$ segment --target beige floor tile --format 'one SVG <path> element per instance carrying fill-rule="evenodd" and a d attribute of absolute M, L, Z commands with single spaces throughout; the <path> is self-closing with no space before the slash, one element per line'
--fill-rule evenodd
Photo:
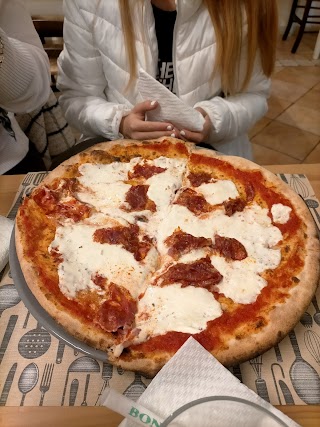
<path fill-rule="evenodd" d="M 303 107 L 296 104 L 294 104 L 282 113 L 277 119 L 279 121 L 298 128 L 315 134 L 320 136 L 320 112 L 312 109 Z"/>
<path fill-rule="evenodd" d="M 318 144 L 315 148 L 305 159 L 303 162 L 304 163 L 320 163 L 320 140 Z"/>
<path fill-rule="evenodd" d="M 302 97 L 296 102 L 296 105 L 303 107 L 310 108 L 319 111 L 319 122 L 320 120 L 320 83 L 318 89 L 313 88 Z"/>
<path fill-rule="evenodd" d="M 319 136 L 315 135 L 292 126 L 286 125 L 275 120 L 260 132 L 252 139 L 252 143 L 274 150 L 294 158 L 300 161 L 307 157 L 316 146 L 319 140 Z"/>
<path fill-rule="evenodd" d="M 300 97 L 304 95 L 309 89 L 304 86 L 298 85 L 294 83 L 286 82 L 282 80 L 278 80 L 278 74 L 282 72 L 281 70 L 274 79 L 272 79 L 271 91 L 271 95 L 277 98 L 281 98 L 293 102 L 297 101 Z M 302 70 L 305 67 L 301 67 Z"/>
<path fill-rule="evenodd" d="M 264 117 L 258 121 L 249 132 L 249 139 L 251 139 L 271 122 L 271 119 L 267 118 L 268 117 Z"/>
<path fill-rule="evenodd" d="M 274 96 L 270 96 L 268 100 L 268 111 L 266 115 L 267 118 L 274 119 L 279 115 L 292 104 L 290 101 L 284 99 L 278 98 Z"/>
<path fill-rule="evenodd" d="M 301 163 L 297 159 L 265 147 L 256 144 L 252 144 L 254 162 L 260 165 L 268 165 L 275 164 L 273 165 L 282 164 L 292 164 Z"/>
<path fill-rule="evenodd" d="M 287 83 L 290 83 L 301 86 L 311 89 L 314 86 L 320 82 L 320 73 L 318 67 L 311 66 L 309 67 L 307 66 L 302 69 L 298 65 L 297 67 L 291 66 L 293 67 L 287 67 L 279 72 L 277 74 L 276 78 Z"/>

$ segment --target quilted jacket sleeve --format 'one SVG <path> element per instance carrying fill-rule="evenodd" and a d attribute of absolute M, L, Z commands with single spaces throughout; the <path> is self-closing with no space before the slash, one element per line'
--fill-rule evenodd
<path fill-rule="evenodd" d="M 22 1 L 15 0 L 0 2 L 0 36 L 3 47 L 3 61 L 0 67 L 0 106 L 6 110 L 15 113 L 26 113 L 42 106 L 47 100 L 49 96 L 50 84 L 50 71 L 48 58 L 43 48 L 39 37 L 32 22 L 30 15 Z"/>
<path fill-rule="evenodd" d="M 77 0 L 66 0 L 64 4 L 64 48 L 58 59 L 58 72 L 57 86 L 62 93 L 59 99 L 67 120 L 69 124 L 88 136 L 104 136 L 110 139 L 119 139 L 119 127 L 123 112 L 128 108 L 124 105 L 108 102 L 105 95 L 105 90 L 108 84 L 104 75 L 101 56 L 95 45 L 92 32 L 83 16 L 83 12 L 78 6 Z"/>
<path fill-rule="evenodd" d="M 247 133 L 252 126 L 267 113 L 267 99 L 269 95 L 270 87 L 271 83 L 270 79 L 266 77 L 262 70 L 259 58 L 257 58 L 251 79 L 246 89 L 242 92 L 235 95 L 224 98 L 217 96 L 211 99 L 199 102 L 194 107 L 200 107 L 206 111 L 210 118 L 213 125 L 213 129 L 210 136 L 210 142 L 229 141 Z"/>

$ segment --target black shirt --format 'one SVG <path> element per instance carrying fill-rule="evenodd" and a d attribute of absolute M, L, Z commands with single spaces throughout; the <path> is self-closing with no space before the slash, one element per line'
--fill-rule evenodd
<path fill-rule="evenodd" d="M 158 67 L 156 79 L 171 91 L 173 92 L 174 82 L 174 75 L 172 55 L 173 35 L 176 18 L 176 11 L 164 11 L 152 5 L 154 14 L 156 34 L 158 45 Z"/>

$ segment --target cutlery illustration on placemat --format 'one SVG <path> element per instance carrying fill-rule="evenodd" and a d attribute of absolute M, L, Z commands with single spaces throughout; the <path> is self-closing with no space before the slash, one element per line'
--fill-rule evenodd
<path fill-rule="evenodd" d="M 320 336 L 313 331 L 306 331 L 304 334 L 304 340 L 306 347 L 317 363 L 320 365 Z"/>
<path fill-rule="evenodd" d="M 65 343 L 63 341 L 59 340 L 58 349 L 57 348 L 56 363 L 59 364 L 63 361 L 62 360 L 65 348 Z"/>
<path fill-rule="evenodd" d="M 43 406 L 43 402 L 45 393 L 49 390 L 51 384 L 52 376 L 54 368 L 54 364 L 52 363 L 46 363 L 45 366 L 40 385 L 39 390 L 40 388 L 41 396 L 39 406 Z"/>
<path fill-rule="evenodd" d="M 28 311 L 23 324 L 23 329 L 26 329 L 29 319 L 30 315 L 30 311 Z"/>
<path fill-rule="evenodd" d="M 300 321 L 303 326 L 307 328 L 311 328 L 313 323 L 312 317 L 308 312 L 304 312 L 304 313 L 301 318 Z"/>
<path fill-rule="evenodd" d="M 279 402 L 280 405 L 282 405 L 282 401 L 280 397 L 279 389 L 278 388 L 278 383 L 280 387 L 286 404 L 289 405 L 293 405 L 294 403 L 293 397 L 287 385 L 283 380 L 285 377 L 285 375 L 283 369 L 281 365 L 277 363 L 273 363 L 271 366 L 271 370 L 274 383 L 276 390 L 277 395 Z M 274 370 L 275 367 L 279 367 L 281 371 L 282 377 L 283 379 L 279 379 L 279 384 L 275 375 Z"/>
<path fill-rule="evenodd" d="M 314 297 L 312 299 L 312 304 L 313 304 L 316 311 L 316 312 L 313 317 L 314 320 L 317 325 L 320 326 L 320 311 L 316 297 L 316 295 L 314 295 Z"/>
<path fill-rule="evenodd" d="M 72 362 L 69 367 L 67 373 L 62 397 L 61 406 L 65 405 L 64 404 L 66 392 L 69 376 L 71 372 L 87 372 L 85 373 L 94 372 L 100 372 L 100 366 L 98 362 L 94 359 L 90 357 L 86 356 L 82 356 Z"/>
<path fill-rule="evenodd" d="M 300 175 L 292 174 L 290 178 L 290 185 L 294 190 L 297 194 L 299 194 L 304 198 L 308 197 L 309 195 L 309 191 L 308 187 L 299 176 Z"/>
<path fill-rule="evenodd" d="M 133 382 L 126 389 L 123 394 L 131 399 L 135 401 L 139 398 L 146 388 L 146 385 L 142 382 L 141 378 L 141 374 L 135 373 L 135 377 Z"/>
<path fill-rule="evenodd" d="M 260 397 L 269 402 L 270 402 L 270 400 L 267 388 L 266 381 L 261 377 L 262 365 L 262 356 L 257 356 L 259 357 L 250 360 L 249 362 L 253 369 L 256 374 L 257 378 L 255 381 L 257 393 Z"/>
<path fill-rule="evenodd" d="M 79 384 L 79 383 L 78 379 L 73 379 L 73 380 L 70 387 L 69 404 L 69 406 L 74 406 L 76 400 Z"/>
<path fill-rule="evenodd" d="M 14 306 L 20 302 L 21 300 L 19 295 L 14 285 L 15 284 L 7 284 L 0 287 L 0 318 L 3 312 L 3 311 Z"/>
<path fill-rule="evenodd" d="M 278 344 L 277 343 L 274 347 L 275 352 L 276 356 L 278 362 L 283 362 L 283 360 L 280 349 Z"/>
<path fill-rule="evenodd" d="M 32 359 L 37 358 L 41 356 L 47 352 L 51 344 L 51 336 L 48 331 L 45 330 L 38 322 L 36 328 L 28 331 L 21 337 L 18 346 L 18 350 L 21 356 L 27 359 Z"/>
<path fill-rule="evenodd" d="M 319 204 L 316 200 L 310 199 L 305 199 L 305 202 L 309 209 L 310 210 L 312 209 L 314 211 L 315 217 L 316 217 L 318 222 L 320 223 L 320 216 L 317 211 L 318 206 L 319 208 Z M 317 224 L 317 226 L 319 230 L 319 226 Z"/>
<path fill-rule="evenodd" d="M 302 358 L 296 336 L 294 331 L 292 330 L 289 334 L 290 341 L 296 358 L 290 368 L 289 372 L 292 384 L 297 394 L 305 403 L 310 404 L 320 404 L 320 378 L 317 372 L 307 361 Z"/>
<path fill-rule="evenodd" d="M 18 315 L 11 315 L 8 322 L 3 339 L 2 340 L 0 347 L 0 362 L 1 364 L 4 355 L 7 348 L 13 332 L 18 318 Z"/>
<path fill-rule="evenodd" d="M 87 374 L 86 376 L 86 380 L 84 394 L 83 400 L 81 404 L 81 406 L 88 406 L 86 401 L 87 397 L 88 388 L 90 379 L 90 374 Z"/>
<path fill-rule="evenodd" d="M 236 365 L 234 366 L 230 369 L 233 375 L 239 379 L 241 383 L 242 381 L 242 376 L 241 369 L 240 365 Z"/>
<path fill-rule="evenodd" d="M 35 363 L 31 363 L 25 367 L 20 376 L 18 382 L 18 386 L 19 390 L 22 394 L 22 398 L 19 406 L 23 406 L 26 395 L 28 393 L 35 387 L 38 381 L 39 376 L 39 372 L 38 367 Z"/>
<path fill-rule="evenodd" d="M 110 364 L 106 362 L 103 362 L 102 373 L 102 378 L 104 381 L 104 382 L 96 400 L 95 404 L 96 406 L 98 402 L 101 395 L 106 387 L 109 387 L 109 382 L 111 379 L 113 375 L 113 366 Z"/>
<path fill-rule="evenodd" d="M 4 384 L 0 398 L 0 406 L 5 406 L 7 401 L 7 400 L 12 384 L 16 371 L 17 367 L 17 363 L 14 363 L 11 368 L 7 376 L 6 380 Z"/>

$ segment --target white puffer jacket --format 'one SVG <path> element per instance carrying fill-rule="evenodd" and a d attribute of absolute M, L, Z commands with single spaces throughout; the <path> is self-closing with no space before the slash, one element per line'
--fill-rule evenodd
<path fill-rule="evenodd" d="M 119 125 L 122 117 L 140 100 L 136 85 L 127 93 L 123 92 L 129 79 L 128 66 L 118 4 L 118 0 L 66 0 L 64 4 L 65 21 L 64 26 L 64 49 L 58 60 L 59 71 L 58 87 L 63 93 L 59 100 L 69 123 L 81 131 L 86 136 L 103 136 L 110 139 L 117 139 L 123 137 L 119 132 Z M 213 126 L 209 142 L 220 152 L 251 158 L 251 150 L 247 135 L 248 130 L 266 113 L 267 107 L 266 101 L 271 81 L 264 75 L 258 58 L 249 84 L 245 91 L 226 98 L 221 98 L 221 84 L 219 76 L 211 78 L 214 61 L 216 38 L 209 15 L 201 0 L 177 0 L 177 18 L 174 32 L 173 55 L 175 82 L 178 97 L 190 106 L 203 108 L 211 119 Z M 137 14 L 133 18 L 136 36 L 136 49 L 139 66 L 155 77 L 158 58 L 158 52 L 153 13 L 150 0 L 144 0 L 143 9 L 143 19 Z M 246 61 L 245 55 L 241 61 L 239 81 L 243 78 Z M 141 35 L 144 28 L 146 36 Z"/>

